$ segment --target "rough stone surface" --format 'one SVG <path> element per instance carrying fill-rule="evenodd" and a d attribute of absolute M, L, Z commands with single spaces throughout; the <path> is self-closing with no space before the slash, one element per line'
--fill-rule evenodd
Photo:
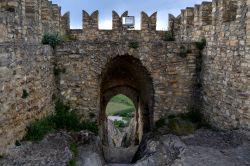
<path fill-rule="evenodd" d="M 222 129 L 249 128 L 250 124 L 250 102 L 249 66 L 250 62 L 249 55 L 249 29 L 249 16 L 249 0 L 214 0 L 211 2 L 204 2 L 200 5 L 196 5 L 192 10 L 182 10 L 182 14 L 176 18 L 171 17 L 169 21 L 172 30 L 175 34 L 175 39 L 183 41 L 197 41 L 202 38 L 205 37 L 207 41 L 207 46 L 203 51 L 201 76 L 202 88 L 201 96 L 203 103 L 203 111 L 214 126 Z M 190 15 L 194 17 L 190 23 Z"/>
<path fill-rule="evenodd" d="M 137 123 L 136 130 L 137 140 L 141 141 L 143 134 L 153 129 L 155 121 L 162 117 L 187 111 L 188 106 L 194 105 L 200 108 L 213 126 L 222 129 L 250 129 L 250 60 L 249 56 L 250 48 L 250 21 L 249 0 L 215 0 L 197 5 L 193 8 L 185 8 L 177 18 L 170 15 L 169 28 L 174 33 L 176 41 L 172 42 L 164 42 L 165 31 L 156 31 L 157 14 L 155 13 L 149 16 L 142 11 L 141 18 L 141 30 L 127 30 L 121 27 L 121 17 L 113 11 L 113 30 L 98 30 L 98 10 L 91 14 L 83 12 L 83 29 L 75 30 L 69 30 L 69 13 L 61 16 L 60 7 L 47 0 L 0 0 L 0 96 L 0 154 L 6 151 L 8 145 L 14 143 L 16 139 L 21 139 L 25 131 L 25 127 L 29 122 L 47 115 L 53 112 L 52 94 L 56 91 L 64 101 L 78 110 L 80 118 L 99 122 L 101 140 L 105 140 L 107 122 L 105 118 L 104 111 L 109 98 L 113 95 L 124 93 L 132 99 L 136 107 L 136 119 Z M 50 32 L 60 34 L 77 41 L 66 42 L 55 50 L 41 45 L 42 34 Z M 194 44 L 203 37 L 207 38 L 207 45 L 200 56 Z M 63 69 L 55 82 L 53 74 L 56 67 Z M 180 57 L 181 48 L 185 47 L 187 52 L 187 58 Z M 26 99 L 22 98 L 22 90 L 27 90 L 29 95 Z M 140 45 L 137 49 L 128 46 L 136 42 Z M 127 11 L 121 16 L 127 16 Z"/>

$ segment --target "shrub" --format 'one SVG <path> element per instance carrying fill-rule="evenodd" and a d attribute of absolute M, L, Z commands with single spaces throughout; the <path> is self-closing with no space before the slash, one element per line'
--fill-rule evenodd
<path fill-rule="evenodd" d="M 21 144 L 19 140 L 16 140 L 15 145 L 16 146 L 21 146 Z"/>
<path fill-rule="evenodd" d="M 55 106 L 55 114 L 40 120 L 36 121 L 32 123 L 26 127 L 26 135 L 24 139 L 33 141 L 37 141 L 42 140 L 44 136 L 56 130 L 63 129 L 71 131 L 75 131 L 86 130 L 90 131 L 96 134 L 98 133 L 98 127 L 96 123 L 92 122 L 81 122 L 79 116 L 77 115 L 75 110 L 71 110 L 69 106 L 65 105 L 59 100 L 57 100 Z"/>
<path fill-rule="evenodd" d="M 114 126 L 117 128 L 122 128 L 126 127 L 126 123 L 125 125 L 124 121 L 120 120 L 117 120 L 113 121 Z"/>
<path fill-rule="evenodd" d="M 81 130 L 87 130 L 92 132 L 96 134 L 97 136 L 98 132 L 98 126 L 96 122 L 92 122 L 86 121 L 85 122 L 81 122 L 80 127 Z"/>
<path fill-rule="evenodd" d="M 54 128 L 53 117 L 51 116 L 44 119 L 36 121 L 32 123 L 26 127 L 26 134 L 24 138 L 26 140 L 34 141 L 38 141 L 42 140 L 44 136 L 53 131 L 54 131 Z"/>
<path fill-rule="evenodd" d="M 169 120 L 168 127 L 171 133 L 173 133 L 177 135 L 186 135 L 194 133 L 194 132 L 196 128 L 195 124 L 194 124 L 188 120 L 177 117 L 176 118 Z"/>
<path fill-rule="evenodd" d="M 132 118 L 133 117 L 133 113 L 135 110 L 135 108 L 133 107 L 131 108 L 130 108 L 123 110 L 119 112 L 114 113 L 111 115 L 116 116 L 118 116 L 126 118 Z"/>
<path fill-rule="evenodd" d="M 167 31 L 165 32 L 164 41 L 175 41 L 173 33 L 171 31 Z"/>
<path fill-rule="evenodd" d="M 129 43 L 129 48 L 137 49 L 139 47 L 139 43 L 136 41 L 132 41 L 130 42 Z"/>
<path fill-rule="evenodd" d="M 187 57 L 188 52 L 189 52 L 187 48 L 183 46 L 181 46 L 180 49 L 180 56 L 184 58 Z"/>
<path fill-rule="evenodd" d="M 54 76 L 58 76 L 62 73 L 65 73 L 66 71 L 66 69 L 61 69 L 56 66 L 54 66 L 53 70 Z"/>
<path fill-rule="evenodd" d="M 29 96 L 29 94 L 27 90 L 25 89 L 23 89 L 22 98 L 25 99 Z"/>
<path fill-rule="evenodd" d="M 165 119 L 164 118 L 160 118 L 157 122 L 156 120 L 155 126 L 156 128 L 160 128 L 164 126 L 165 124 Z"/>
<path fill-rule="evenodd" d="M 51 34 L 47 33 L 43 36 L 42 43 L 43 44 L 47 44 L 51 46 L 53 48 L 54 48 L 58 45 L 62 43 L 63 41 L 62 37 L 61 37 L 57 34 Z"/>
<path fill-rule="evenodd" d="M 198 42 L 196 42 L 196 46 L 199 50 L 203 50 L 206 46 L 207 43 L 205 38 L 203 38 Z"/>

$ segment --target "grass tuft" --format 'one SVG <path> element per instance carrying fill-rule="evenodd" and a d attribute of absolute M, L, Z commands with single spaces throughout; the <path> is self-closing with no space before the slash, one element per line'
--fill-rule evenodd
<path fill-rule="evenodd" d="M 26 134 L 24 138 L 26 140 L 34 141 L 38 141 L 43 140 L 44 136 L 57 130 L 62 129 L 70 131 L 76 131 L 87 130 L 92 132 L 96 134 L 98 133 L 98 127 L 96 123 L 92 122 L 81 122 L 80 119 L 75 110 L 71 110 L 69 106 L 64 105 L 61 101 L 57 100 L 55 106 L 55 114 L 34 122 L 30 124 L 26 127 Z"/>

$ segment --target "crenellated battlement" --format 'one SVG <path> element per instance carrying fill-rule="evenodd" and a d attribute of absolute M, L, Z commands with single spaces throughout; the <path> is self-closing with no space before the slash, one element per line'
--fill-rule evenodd
<path fill-rule="evenodd" d="M 0 33 L 0 42 L 3 42 L 23 40 L 30 42 L 40 42 L 43 34 L 46 33 L 56 33 L 61 34 L 66 32 L 69 25 L 69 17 L 63 17 L 61 14 L 61 8 L 57 4 L 53 4 L 51 1 L 45 0 L 2 0 L 0 3 L 1 16 L 0 17 L 0 26 L 2 31 Z"/>

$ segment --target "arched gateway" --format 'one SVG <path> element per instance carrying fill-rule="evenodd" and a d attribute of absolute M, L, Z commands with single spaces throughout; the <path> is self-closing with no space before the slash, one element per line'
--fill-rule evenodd
<path fill-rule="evenodd" d="M 107 144 L 107 118 L 105 112 L 106 107 L 110 99 L 114 96 L 118 94 L 123 94 L 129 97 L 133 102 L 135 106 L 136 110 L 135 116 L 136 122 L 136 133 L 135 144 L 140 142 L 143 134 L 151 130 L 153 126 L 153 114 L 154 96 L 154 92 L 152 80 L 146 68 L 142 64 L 140 60 L 128 55 L 116 57 L 106 64 L 105 69 L 102 71 L 100 85 L 100 102 L 99 123 L 101 127 L 100 130 L 100 135 L 104 144 Z"/>

